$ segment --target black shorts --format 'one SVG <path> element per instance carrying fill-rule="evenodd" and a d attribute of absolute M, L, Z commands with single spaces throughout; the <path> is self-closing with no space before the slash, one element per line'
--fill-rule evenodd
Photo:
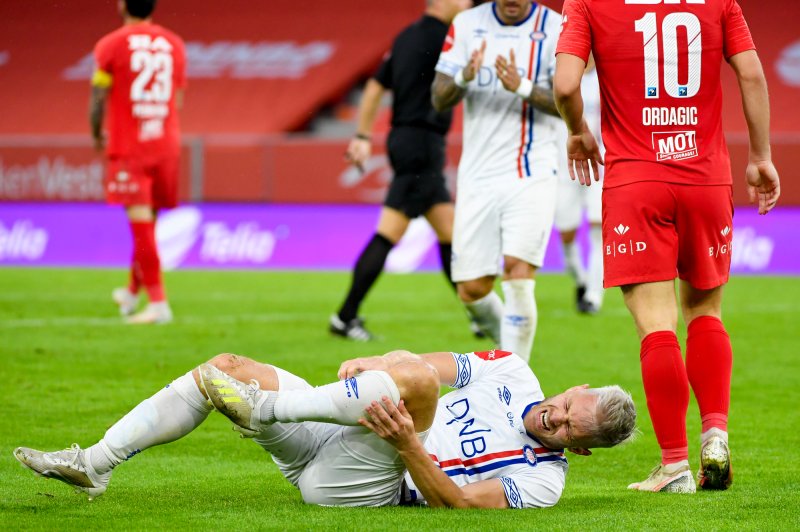
<path fill-rule="evenodd" d="M 394 171 L 394 175 L 384 205 L 402 212 L 410 218 L 415 218 L 425 213 L 435 204 L 451 202 L 451 196 L 447 188 L 443 171 L 445 162 L 445 143 L 443 135 L 422 128 L 406 127 L 395 127 L 390 132 L 387 143 L 387 148 L 391 165 Z"/>

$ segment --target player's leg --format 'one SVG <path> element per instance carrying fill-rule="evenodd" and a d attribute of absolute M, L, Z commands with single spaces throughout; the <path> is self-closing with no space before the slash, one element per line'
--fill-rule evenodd
<path fill-rule="evenodd" d="M 155 229 L 156 223 L 156 212 L 152 207 L 145 205 L 133 205 L 125 208 L 134 236 L 134 249 L 136 269 L 141 272 L 141 282 L 148 295 L 149 303 L 143 310 L 129 317 L 126 322 L 133 324 L 158 323 L 166 323 L 172 320 L 172 312 L 166 297 L 156 239 Z"/>
<path fill-rule="evenodd" d="M 502 286 L 505 298 L 501 335 L 501 346 L 503 350 L 515 352 L 526 361 L 530 360 L 538 319 L 538 314 L 535 297 L 535 270 L 542 265 L 553 224 L 557 189 L 557 181 L 553 179 L 538 181 L 518 181 L 506 189 L 501 220 L 504 269 Z"/>
<path fill-rule="evenodd" d="M 677 306 L 674 290 L 674 280 L 623 286 L 624 301 L 634 319 L 641 343 L 640 356 L 642 379 L 650 417 L 661 452 L 661 465 L 645 481 L 632 484 L 628 488 L 645 491 L 694 492 L 694 482 L 689 469 L 686 430 L 686 417 L 689 401 L 689 386 L 686 370 L 675 331 L 677 324 Z"/>
<path fill-rule="evenodd" d="M 142 284 L 148 295 L 149 302 L 146 308 L 128 319 L 128 323 L 136 324 L 157 323 L 166 323 L 172 320 L 173 316 L 166 296 L 156 238 L 156 228 L 157 214 L 160 209 L 176 207 L 178 198 L 177 188 L 179 164 L 179 154 L 175 153 L 141 169 L 143 186 L 151 187 L 149 202 L 129 205 L 126 212 L 135 232 L 134 241 L 139 267 L 142 273 Z"/>
<path fill-rule="evenodd" d="M 585 295 L 587 282 L 587 274 L 582 263 L 582 254 L 580 246 L 576 239 L 577 231 L 581 221 L 582 208 L 581 203 L 581 185 L 570 180 L 567 175 L 559 177 L 557 199 L 554 217 L 554 225 L 558 231 L 560 236 L 565 269 L 575 283 L 576 289 L 576 308 L 580 309 L 580 305 Z"/>
<path fill-rule="evenodd" d="M 437 236 L 441 264 L 442 270 L 448 282 L 457 293 L 457 285 L 452 279 L 451 267 L 452 255 L 452 239 L 454 219 L 454 205 L 450 200 L 443 202 L 436 203 L 426 211 L 424 215 L 427 220 L 434 230 Z M 474 318 L 467 311 L 467 314 L 470 319 L 470 328 L 473 334 L 479 338 L 484 338 L 486 335 L 483 330 Z"/>
<path fill-rule="evenodd" d="M 702 423 L 700 469 L 698 475 L 698 484 L 705 489 L 727 489 L 734 480 L 728 444 L 728 420 L 732 366 L 732 350 L 730 338 L 721 319 L 722 286 L 707 290 L 698 290 L 685 281 L 681 281 L 681 297 L 684 319 L 688 326 L 686 349 L 686 364 L 689 381 L 699 406 Z"/>
<path fill-rule="evenodd" d="M 424 215 L 436 234 L 438 243 L 442 270 L 448 281 L 455 288 L 455 284 L 452 280 L 451 273 L 452 245 L 453 224 L 455 212 L 453 202 L 447 202 L 445 203 L 436 203 L 427 210 Z"/>
<path fill-rule="evenodd" d="M 114 468 L 121 463 L 150 447 L 170 442 L 185 436 L 205 420 L 212 408 L 198 386 L 194 374 L 190 372 L 179 377 L 147 399 L 140 403 L 108 429 L 100 441 L 84 450 L 74 444 L 72 448 L 53 452 L 43 452 L 27 448 L 17 448 L 14 453 L 16 458 L 25 465 L 43 476 L 59 479 L 87 493 L 92 497 L 100 495 L 105 491 Z"/>
<path fill-rule="evenodd" d="M 503 318 L 501 328 L 501 348 L 506 351 L 514 352 L 527 362 L 530 360 L 538 319 L 538 315 L 534 292 L 536 267 L 518 258 L 506 255 L 504 259 L 504 271 L 502 285 L 504 297 Z"/>
<path fill-rule="evenodd" d="M 424 361 L 409 362 L 397 365 L 386 371 L 366 371 L 354 377 L 311 389 L 289 390 L 274 394 L 276 381 L 271 379 L 267 387 L 262 386 L 257 377 L 248 377 L 250 382 L 243 381 L 227 372 L 230 354 L 213 359 L 210 363 L 201 365 L 199 371 L 202 387 L 216 408 L 233 421 L 245 436 L 255 436 L 275 422 L 295 422 L 314 421 L 357 426 L 359 418 L 364 417 L 364 409 L 373 401 L 380 401 L 383 396 L 389 397 L 396 403 L 403 397 L 412 416 L 418 416 L 415 420 L 419 432 L 426 430 L 432 421 L 439 384 L 437 371 Z"/>
<path fill-rule="evenodd" d="M 353 506 L 383 506 L 397 504 L 405 467 L 395 448 L 372 432 L 362 426 L 348 426 L 341 429 L 321 447 L 314 458 L 303 471 L 297 484 L 305 502 L 315 504 Z M 388 370 L 406 406 L 414 419 L 419 438 L 424 442 L 433 420 L 438 400 L 439 382 L 438 374 L 427 365 L 414 362 L 396 366 Z"/>
<path fill-rule="evenodd" d="M 151 184 L 142 173 L 141 169 L 131 161 L 124 159 L 113 158 L 108 161 L 106 174 L 104 178 L 104 186 L 106 199 L 108 204 L 126 207 L 133 205 L 150 205 L 152 201 Z M 129 225 L 133 243 L 128 286 L 114 289 L 112 293 L 112 299 L 118 305 L 121 316 L 129 316 L 135 312 L 139 301 L 139 293 L 143 283 L 141 267 L 138 260 L 140 252 L 136 243 L 142 232 L 141 226 L 129 220 Z"/>
<path fill-rule="evenodd" d="M 358 311 L 362 302 L 382 271 L 389 253 L 394 246 L 402 237 L 410 222 L 409 217 L 399 210 L 385 205 L 381 211 L 376 231 L 359 257 L 353 270 L 351 285 L 344 301 L 338 312 L 330 318 L 330 332 L 357 341 L 369 341 L 373 336 L 364 328 L 362 320 L 358 316 Z"/>
<path fill-rule="evenodd" d="M 586 290 L 583 300 L 582 311 L 591 314 L 598 312 L 602 306 L 604 294 L 603 283 L 603 251 L 602 228 L 602 183 L 597 183 L 589 187 L 584 187 L 583 192 L 586 205 L 586 212 L 589 223 L 589 254 Z"/>
<path fill-rule="evenodd" d="M 689 380 L 699 406 L 702 424 L 701 467 L 698 475 L 699 485 L 705 489 L 725 489 L 733 482 L 727 428 L 730 394 L 732 363 L 732 351 L 730 339 L 721 319 L 723 285 L 727 282 L 730 268 L 733 212 L 730 187 L 722 186 L 704 187 L 677 187 L 681 206 L 678 216 L 680 241 L 681 245 L 678 266 L 681 283 L 681 303 L 684 319 L 688 326 L 686 350 L 686 363 Z"/>
<path fill-rule="evenodd" d="M 605 283 L 607 287 L 621 286 L 627 307 L 633 316 L 640 342 L 640 360 L 643 383 L 648 409 L 661 452 L 661 464 L 644 481 L 631 484 L 628 488 L 646 491 L 694 492 L 695 487 L 688 463 L 688 445 L 686 439 L 686 415 L 689 399 L 688 379 L 675 332 L 678 312 L 674 283 L 678 258 L 678 236 L 675 226 L 675 198 L 667 183 L 641 182 L 603 190 L 603 227 Z"/>
<path fill-rule="evenodd" d="M 498 266 L 501 255 L 500 211 L 498 201 L 497 192 L 494 188 L 477 186 L 466 183 L 460 185 L 455 210 L 451 267 L 451 277 L 456 284 L 459 297 L 470 315 L 480 327 L 496 344 L 500 343 L 500 328 L 503 311 L 503 302 L 494 289 L 494 280 L 498 272 Z"/>

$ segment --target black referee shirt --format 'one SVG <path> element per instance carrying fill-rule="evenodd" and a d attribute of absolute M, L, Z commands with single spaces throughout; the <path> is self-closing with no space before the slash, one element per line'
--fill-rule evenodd
<path fill-rule="evenodd" d="M 450 127 L 452 116 L 452 111 L 439 113 L 434 110 L 431 103 L 431 85 L 434 79 L 435 69 L 448 29 L 448 25 L 433 16 L 425 15 L 401 32 L 395 39 L 388 57 L 383 61 L 374 77 L 382 86 L 393 91 L 392 126 L 411 126 L 424 128 L 445 135 Z"/>

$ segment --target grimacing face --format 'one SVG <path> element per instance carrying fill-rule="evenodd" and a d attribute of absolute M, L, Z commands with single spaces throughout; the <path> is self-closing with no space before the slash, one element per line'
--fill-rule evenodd
<path fill-rule="evenodd" d="M 588 386 L 584 385 L 574 387 L 558 395 L 546 398 L 527 413 L 524 423 L 526 430 L 549 448 L 557 449 L 562 448 L 580 448 L 587 449 L 593 446 L 593 439 L 590 432 L 595 423 L 596 410 L 598 398 L 596 394 L 587 391 Z"/>

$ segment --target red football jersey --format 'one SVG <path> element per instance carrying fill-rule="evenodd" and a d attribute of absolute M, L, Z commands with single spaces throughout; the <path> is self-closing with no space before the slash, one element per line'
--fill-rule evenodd
<path fill-rule="evenodd" d="M 172 32 L 160 26 L 150 23 L 139 23 L 124 26 L 102 38 L 97 44 L 94 51 L 97 68 L 111 76 L 108 110 L 108 127 L 109 135 L 107 152 L 110 157 L 143 157 L 147 159 L 177 154 L 179 149 L 179 124 L 175 100 L 176 91 L 186 86 L 186 69 L 185 48 L 182 39 Z"/>
<path fill-rule="evenodd" d="M 591 50 L 596 61 L 602 100 L 602 135 L 606 150 L 605 187 L 614 187 L 638 181 L 655 180 L 687 184 L 731 184 L 730 162 L 721 124 L 721 103 L 720 65 L 723 59 L 755 47 L 737 0 L 566 0 L 557 52 L 572 54 L 587 60 Z"/>

